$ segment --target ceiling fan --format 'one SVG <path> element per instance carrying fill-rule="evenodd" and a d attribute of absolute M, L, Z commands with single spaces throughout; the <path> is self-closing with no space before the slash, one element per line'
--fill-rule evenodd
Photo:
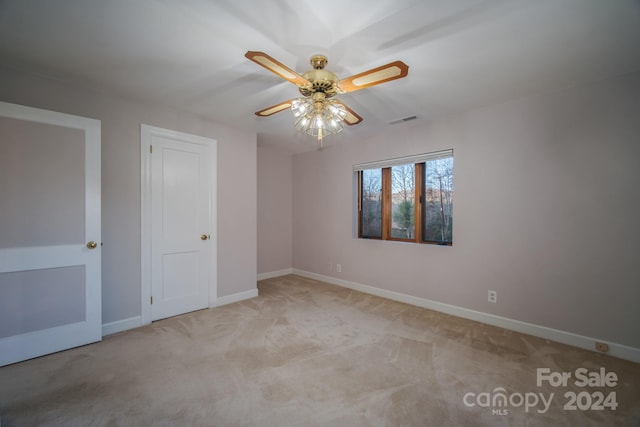
<path fill-rule="evenodd" d="M 313 55 L 309 61 L 313 69 L 300 75 L 267 54 L 262 52 L 254 51 L 247 51 L 245 57 L 297 86 L 303 97 L 287 100 L 254 113 L 259 116 L 266 117 L 288 109 L 292 109 L 295 119 L 295 126 L 297 130 L 317 137 L 321 144 L 324 135 L 339 133 L 343 128 L 343 124 L 352 125 L 360 123 L 363 119 L 344 103 L 334 98 L 338 94 L 348 93 L 407 76 L 409 67 L 401 61 L 396 61 L 340 80 L 337 75 L 325 69 L 327 62 L 327 57 L 323 55 Z"/>

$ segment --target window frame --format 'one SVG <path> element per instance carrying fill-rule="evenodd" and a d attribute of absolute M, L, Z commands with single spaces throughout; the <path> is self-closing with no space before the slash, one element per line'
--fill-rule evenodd
<path fill-rule="evenodd" d="M 357 238 L 373 240 L 384 240 L 443 246 L 453 246 L 453 235 L 450 241 L 426 241 L 423 234 L 426 218 L 424 209 L 426 184 L 426 161 L 448 158 L 453 158 L 453 150 L 444 150 L 438 152 L 368 163 L 354 165 L 354 170 L 357 174 Z M 414 238 L 401 238 L 392 236 L 392 166 L 414 164 Z M 382 189 L 381 208 L 382 212 L 381 237 L 367 236 L 362 236 L 362 210 L 363 184 L 363 172 L 368 169 L 382 169 Z"/>

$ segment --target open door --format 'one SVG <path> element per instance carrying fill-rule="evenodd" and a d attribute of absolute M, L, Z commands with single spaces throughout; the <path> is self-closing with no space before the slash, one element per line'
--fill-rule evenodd
<path fill-rule="evenodd" d="M 102 332 L 101 293 L 101 246 L 100 121 L 8 103 L 0 102 L 0 233 L 0 367 L 9 364 L 101 340 Z"/>

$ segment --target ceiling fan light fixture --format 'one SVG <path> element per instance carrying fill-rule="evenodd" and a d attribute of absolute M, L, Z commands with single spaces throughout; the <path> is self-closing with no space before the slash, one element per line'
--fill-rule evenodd
<path fill-rule="evenodd" d="M 339 103 L 329 99 L 317 97 L 314 99 L 308 97 L 294 99 L 291 104 L 291 109 L 295 118 L 294 125 L 297 131 L 305 133 L 315 137 L 321 142 L 324 136 L 341 132 L 344 127 L 344 122 L 347 112 L 343 105 Z"/>
<path fill-rule="evenodd" d="M 296 118 L 306 114 L 310 109 L 313 109 L 313 103 L 309 99 L 305 98 L 296 98 L 291 103 L 291 109 L 293 113 Z"/>

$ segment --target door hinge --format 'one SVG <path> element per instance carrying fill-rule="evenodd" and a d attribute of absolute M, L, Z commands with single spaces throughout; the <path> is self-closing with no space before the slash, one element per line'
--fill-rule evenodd
<path fill-rule="evenodd" d="M 153 304 L 153 296 L 151 296 L 150 299 L 150 304 Z"/>
<path fill-rule="evenodd" d="M 150 144 L 149 149 L 150 154 L 152 154 L 153 150 L 152 144 L 151 146 Z"/>

